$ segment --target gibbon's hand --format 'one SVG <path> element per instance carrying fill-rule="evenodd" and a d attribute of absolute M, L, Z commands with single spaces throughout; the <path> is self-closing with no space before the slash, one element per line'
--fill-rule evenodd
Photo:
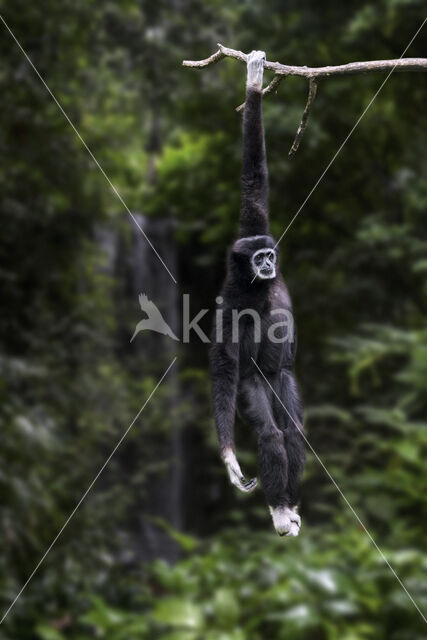
<path fill-rule="evenodd" d="M 261 51 L 252 51 L 247 58 L 247 87 L 248 87 L 261 91 L 262 88 L 264 65 L 266 58 L 265 52 Z"/>
<path fill-rule="evenodd" d="M 223 459 L 227 469 L 230 481 L 233 485 L 243 492 L 248 493 L 254 490 L 257 485 L 257 479 L 253 478 L 247 481 L 241 470 L 238 462 L 233 451 L 230 449 L 223 453 Z"/>

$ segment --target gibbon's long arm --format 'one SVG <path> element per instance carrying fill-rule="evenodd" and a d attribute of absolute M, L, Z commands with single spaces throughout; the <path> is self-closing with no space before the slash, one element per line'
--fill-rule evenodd
<path fill-rule="evenodd" d="M 239 238 L 259 235 L 269 234 L 268 196 L 268 175 L 262 115 L 262 83 L 265 53 L 260 51 L 254 51 L 248 56 L 246 101 L 243 118 L 243 140 L 242 189 Z"/>
<path fill-rule="evenodd" d="M 236 409 L 236 399 L 239 374 L 239 345 L 232 341 L 232 335 L 231 316 L 226 315 L 224 319 L 224 332 L 223 341 L 212 343 L 210 354 L 210 363 L 212 382 L 212 395 L 214 414 L 221 456 L 226 467 L 231 483 L 243 492 L 250 492 L 257 486 L 256 478 L 247 480 L 243 474 L 235 454 L 234 433 L 234 428 Z"/>
<path fill-rule="evenodd" d="M 223 458 L 226 450 L 230 449 L 234 450 L 234 427 L 236 408 L 236 398 L 239 375 L 239 345 L 231 340 L 231 319 L 228 323 L 228 313 L 224 322 L 222 342 L 213 341 L 210 352 L 214 418 L 216 425 L 220 450 Z"/>

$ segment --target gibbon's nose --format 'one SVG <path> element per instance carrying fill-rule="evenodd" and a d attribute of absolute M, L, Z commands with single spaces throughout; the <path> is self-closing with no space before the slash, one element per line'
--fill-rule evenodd
<path fill-rule="evenodd" d="M 261 268 L 261 272 L 264 273 L 268 273 L 272 272 L 273 268 L 273 266 L 271 262 L 267 260 L 265 260 Z"/>

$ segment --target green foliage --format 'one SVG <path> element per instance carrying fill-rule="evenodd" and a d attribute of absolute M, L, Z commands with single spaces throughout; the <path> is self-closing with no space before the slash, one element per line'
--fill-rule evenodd
<path fill-rule="evenodd" d="M 229 531 L 210 543 L 208 552 L 193 555 L 172 568 L 159 561 L 153 565 L 147 578 L 151 588 L 138 614 L 116 610 L 95 598 L 88 613 L 79 620 L 79 629 L 72 638 L 91 638 L 88 625 L 96 637 L 152 639 L 189 638 L 196 640 L 203 638 L 245 639 L 258 640 L 267 636 L 280 639 L 291 636 L 297 638 L 318 637 L 333 640 L 344 638 L 368 639 L 382 637 L 399 639 L 402 628 L 406 628 L 406 637 L 421 638 L 425 626 L 408 597 L 401 591 L 392 574 L 362 531 L 356 527 L 351 517 L 344 517 L 335 530 L 313 529 L 309 534 L 294 541 L 279 540 L 271 534 L 252 534 L 249 538 L 246 529 Z M 383 546 L 387 557 L 404 580 L 409 574 L 413 595 L 422 607 L 427 603 L 427 591 L 422 579 L 427 566 L 423 554 L 412 551 L 393 553 Z M 40 638 L 50 640 L 50 636 L 39 631 Z"/>

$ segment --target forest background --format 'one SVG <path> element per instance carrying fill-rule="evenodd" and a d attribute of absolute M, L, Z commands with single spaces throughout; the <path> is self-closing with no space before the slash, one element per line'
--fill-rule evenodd
<path fill-rule="evenodd" d="M 155 333 L 142 333 L 129 343 L 136 324 L 142 317 L 137 294 L 147 293 L 179 336 L 183 293 L 190 293 L 192 310 L 211 309 L 201 325 L 209 332 L 217 292 L 224 276 L 225 256 L 238 224 L 242 116 L 234 111 L 244 98 L 245 67 L 231 59 L 199 72 L 181 67 L 182 59 L 205 59 L 220 43 L 239 50 L 264 49 L 269 60 L 312 66 L 399 57 L 425 18 L 423 3 L 418 0 L 242 2 L 186 0 L 80 0 L 36 3 L 2 2 L 0 12 L 179 283 L 174 284 L 5 27 L 1 22 L 0 187 L 0 398 L 1 443 L 0 452 L 0 599 L 3 615 L 172 360 L 178 359 L 2 624 L 1 638 L 25 640 L 87 640 L 98 636 L 112 640 L 282 640 L 415 640 L 425 637 L 425 621 L 310 450 L 302 490 L 302 529 L 298 539 L 281 539 L 274 533 L 261 492 L 240 495 L 229 485 L 218 455 L 211 410 L 206 346 L 196 338 L 184 345 Z M 299 339 L 297 371 L 306 407 L 306 430 L 309 441 L 425 616 L 426 612 L 427 427 L 427 243 L 426 74 L 393 73 L 280 244 L 282 271 L 292 294 Z M 279 237 L 383 81 L 382 73 L 321 80 L 302 146 L 291 161 L 287 156 L 305 104 L 307 84 L 302 78 L 287 78 L 263 104 L 271 186 L 272 232 Z M 237 430 L 239 457 L 249 477 L 256 474 L 255 440 L 241 424 Z M 405 54 L 412 57 L 425 55 L 425 28 Z"/>

